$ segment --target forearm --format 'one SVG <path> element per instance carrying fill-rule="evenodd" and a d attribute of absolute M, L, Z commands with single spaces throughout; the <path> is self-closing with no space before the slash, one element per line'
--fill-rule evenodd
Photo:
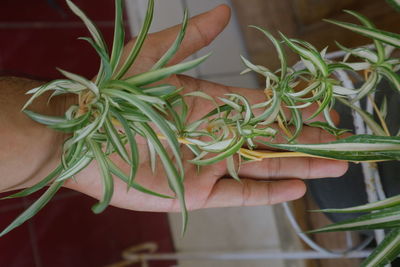
<path fill-rule="evenodd" d="M 24 94 L 30 89 L 40 86 L 43 82 L 36 81 L 23 78 L 9 77 L 0 77 L 0 182 L 0 192 L 3 192 L 27 187 L 34 184 L 42 179 L 58 164 L 61 153 L 60 147 L 65 136 L 33 121 L 20 111 L 31 95 Z M 60 96 L 53 98 L 51 102 L 47 105 L 48 95 L 46 94 L 36 100 L 28 109 L 41 114 L 54 115 L 61 115 L 65 109 L 66 97 Z"/>

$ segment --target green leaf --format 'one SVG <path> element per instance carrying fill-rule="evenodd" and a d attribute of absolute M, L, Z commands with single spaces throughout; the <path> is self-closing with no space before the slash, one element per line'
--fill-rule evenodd
<path fill-rule="evenodd" d="M 148 35 L 149 30 L 153 19 L 154 9 L 154 0 L 149 0 L 148 3 L 147 12 L 144 21 L 143 25 L 137 37 L 132 49 L 129 54 L 126 60 L 122 66 L 117 73 L 113 76 L 115 80 L 118 80 L 122 78 L 126 73 L 135 61 L 141 50 L 145 40 Z"/>
<path fill-rule="evenodd" d="M 342 231 L 365 230 L 372 229 L 388 229 L 400 226 L 400 207 L 395 207 L 360 216 L 356 218 L 343 221 L 338 223 L 332 224 L 316 230 L 310 231 L 308 232 L 311 233 L 331 232 Z"/>
<path fill-rule="evenodd" d="M 21 214 L 8 226 L 0 233 L 0 237 L 4 236 L 6 234 L 22 224 L 37 214 L 52 198 L 56 193 L 62 186 L 64 182 L 56 183 L 56 182 L 51 185 L 41 197 L 37 200 L 27 209 Z"/>
<path fill-rule="evenodd" d="M 354 103 L 365 97 L 367 95 L 371 93 L 376 87 L 379 80 L 379 77 L 377 73 L 376 72 L 372 72 L 371 74 L 365 82 L 358 91 L 358 93 L 356 97 L 351 100 L 351 103 Z"/>
<path fill-rule="evenodd" d="M 118 65 L 121 59 L 122 54 L 124 46 L 125 34 L 123 16 L 123 1 L 121 0 L 115 0 L 115 20 L 114 37 L 111 56 L 110 63 L 110 64 L 113 74 L 115 73 Z"/>
<path fill-rule="evenodd" d="M 82 85 L 92 91 L 97 98 L 98 98 L 100 93 L 98 88 L 97 85 L 83 77 L 76 74 L 71 73 L 67 71 L 60 69 L 58 69 L 64 76 Z"/>
<path fill-rule="evenodd" d="M 393 33 L 381 30 L 373 29 L 371 29 L 367 27 L 349 23 L 336 21 L 337 20 L 324 20 L 328 22 L 347 29 L 357 33 L 375 40 L 379 40 L 387 44 L 400 48 L 400 34 Z"/>
<path fill-rule="evenodd" d="M 102 50 L 93 40 L 93 39 L 85 37 L 81 37 L 77 39 L 86 41 L 95 49 L 101 60 L 101 64 L 97 75 L 96 78 L 95 84 L 99 85 L 99 87 L 106 81 L 110 79 L 112 74 L 112 68 L 110 64 L 110 61 L 109 56 L 106 51 Z"/>
<path fill-rule="evenodd" d="M 321 83 L 320 81 L 316 81 L 314 82 L 313 82 L 304 89 L 300 91 L 291 93 L 286 93 L 291 97 L 300 97 L 304 96 L 308 94 L 314 90 L 318 89 L 321 85 Z"/>
<path fill-rule="evenodd" d="M 277 82 L 279 80 L 278 76 L 277 76 L 266 68 L 264 66 L 256 65 L 252 63 L 244 57 L 242 55 L 241 58 L 244 64 L 251 70 L 263 76 L 273 80 Z M 246 69 L 245 71 L 240 74 L 244 74 L 248 72 Z"/>
<path fill-rule="evenodd" d="M 23 110 L 23 114 L 24 113 L 33 120 L 39 123 L 47 126 L 51 126 L 56 124 L 68 122 L 67 121 L 65 118 L 52 116 L 44 115 L 39 114 L 32 111 L 27 110 Z"/>
<path fill-rule="evenodd" d="M 74 161 L 72 161 L 68 164 L 67 162 L 67 169 L 62 171 L 62 173 L 58 176 L 56 182 L 60 182 L 72 177 L 80 172 L 84 169 L 93 161 L 93 157 L 88 157 L 85 152 L 85 154 L 81 155 L 79 159 Z"/>
<path fill-rule="evenodd" d="M 399 12 L 400 10 L 400 1 L 398 0 L 386 0 L 391 6 Z"/>
<path fill-rule="evenodd" d="M 51 173 L 38 183 L 30 187 L 11 195 L 3 198 L 1 198 L 1 200 L 17 198 L 24 197 L 28 196 L 40 190 L 49 184 L 53 179 L 60 174 L 63 168 L 64 167 L 60 164 L 57 168 L 52 171 Z"/>
<path fill-rule="evenodd" d="M 235 144 L 225 151 L 221 153 L 214 157 L 206 159 L 198 160 L 194 159 L 189 161 L 190 162 L 197 165 L 202 166 L 210 165 L 221 161 L 237 153 L 244 143 L 245 142 L 245 138 L 240 138 Z"/>
<path fill-rule="evenodd" d="M 168 199 L 173 199 L 174 197 L 154 192 L 154 191 L 148 189 L 133 181 L 130 181 L 130 178 L 119 168 L 109 159 L 107 158 L 106 160 L 111 172 L 124 182 L 131 185 L 130 186 L 130 187 L 140 192 L 151 195 L 157 197 Z"/>
<path fill-rule="evenodd" d="M 148 117 L 152 120 L 166 138 L 169 144 L 176 159 L 181 175 L 183 176 L 184 172 L 183 166 L 181 158 L 180 146 L 175 133 L 171 129 L 165 121 L 165 119 L 156 112 L 155 112 L 153 108 L 146 103 L 137 98 L 135 95 L 131 95 L 117 90 L 112 89 L 108 89 L 103 92 L 113 97 L 117 97 L 122 99 L 128 102 L 140 110 Z"/>
<path fill-rule="evenodd" d="M 173 57 L 177 52 L 179 48 L 180 47 L 185 35 L 188 23 L 189 17 L 188 10 L 186 9 L 184 13 L 184 16 L 182 24 L 181 29 L 176 39 L 170 48 L 159 60 L 151 69 L 152 70 L 156 70 L 161 68 L 165 66 Z"/>
<path fill-rule="evenodd" d="M 259 141 L 257 141 L 272 147 L 314 155 L 329 158 L 360 162 L 358 161 L 392 160 L 400 160 L 400 137 L 375 136 L 373 135 L 356 135 L 343 139 L 328 143 L 318 144 L 276 144 Z"/>
<path fill-rule="evenodd" d="M 344 96 L 354 95 L 358 93 L 358 91 L 354 89 L 347 88 L 342 86 L 334 85 L 333 88 L 333 92 L 335 95 Z"/>
<path fill-rule="evenodd" d="M 297 139 L 298 136 L 300 135 L 303 128 L 303 122 L 302 115 L 299 109 L 290 109 L 290 111 L 292 115 L 292 121 L 295 127 L 295 131 L 292 137 L 290 137 L 289 142 L 291 142 Z M 289 98 L 283 97 L 283 100 L 288 104 L 292 106 L 296 104 Z"/>
<path fill-rule="evenodd" d="M 384 66 L 380 66 L 378 69 L 378 72 L 385 76 L 388 79 L 398 92 L 400 92 L 400 76 L 396 73 L 390 69 Z"/>
<path fill-rule="evenodd" d="M 171 94 L 177 90 L 176 86 L 171 85 L 167 84 L 163 84 L 165 85 L 152 86 L 154 87 L 141 88 L 143 92 L 149 95 L 156 96 L 166 96 Z"/>
<path fill-rule="evenodd" d="M 65 132 L 73 132 L 82 128 L 88 123 L 90 119 L 92 114 L 92 113 L 91 109 L 83 115 L 71 120 L 65 120 L 65 121 L 49 125 L 50 128 L 60 131 Z"/>
<path fill-rule="evenodd" d="M 138 123 L 137 125 L 143 132 L 153 144 L 162 162 L 171 188 L 175 193 L 179 201 L 182 213 L 182 233 L 184 233 L 186 229 L 187 225 L 188 216 L 186 207 L 184 190 L 183 181 L 182 177 L 180 176 L 174 165 L 167 152 L 161 143 L 156 134 L 151 127 L 144 123 Z"/>
<path fill-rule="evenodd" d="M 393 207 L 398 206 L 400 205 L 400 195 L 399 195 L 379 201 L 358 206 L 349 208 L 339 209 L 328 209 L 320 210 L 320 211 L 328 213 L 352 213 L 367 212 L 371 211 L 380 210 Z"/>
<path fill-rule="evenodd" d="M 376 29 L 376 27 L 368 18 L 361 14 L 357 12 L 349 10 L 343 10 L 347 13 L 355 17 L 362 23 L 367 27 L 371 29 Z M 379 62 L 383 62 L 385 59 L 385 49 L 383 45 L 380 41 L 376 40 L 374 40 L 374 42 L 376 49 L 378 53 Z"/>
<path fill-rule="evenodd" d="M 129 187 L 132 187 L 134 179 L 136 175 L 139 165 L 139 152 L 137 144 L 132 130 L 129 126 L 128 121 L 114 109 L 111 109 L 112 114 L 121 124 L 123 128 L 129 144 L 131 154 L 130 175 L 127 183 Z"/>
<path fill-rule="evenodd" d="M 228 139 L 224 140 L 209 144 L 206 144 L 202 146 L 200 146 L 201 150 L 213 153 L 219 153 L 224 151 L 230 147 L 232 146 L 232 145 L 236 140 L 236 138 L 230 138 L 232 139 Z"/>
<path fill-rule="evenodd" d="M 315 122 L 306 123 L 308 126 L 313 127 L 320 128 L 335 136 L 339 136 L 347 132 L 348 132 L 352 131 L 348 129 L 339 129 L 328 124 L 329 123 L 319 121 L 315 121 Z"/>
<path fill-rule="evenodd" d="M 280 72 L 281 70 L 281 78 L 282 80 L 285 76 L 286 78 L 287 68 L 287 59 L 286 54 L 280 42 L 270 33 L 264 29 L 263 28 L 251 25 L 251 26 L 248 27 L 254 28 L 262 32 L 273 44 L 278 54 L 280 60 L 281 66 Z"/>
<path fill-rule="evenodd" d="M 66 0 L 67 3 L 69 7 L 85 24 L 92 36 L 95 42 L 100 48 L 106 52 L 107 52 L 107 46 L 101 33 L 92 21 L 85 15 L 83 11 L 76 6 L 72 1 L 68 0 Z"/>
<path fill-rule="evenodd" d="M 397 257 L 400 253 L 400 229 L 395 229 L 390 232 L 371 254 L 361 265 L 361 267 L 382 267 L 386 266 Z"/>
<path fill-rule="evenodd" d="M 157 155 L 155 148 L 153 144 L 150 140 L 147 140 L 147 144 L 150 162 L 150 166 L 153 174 L 155 174 L 156 171 Z"/>
<path fill-rule="evenodd" d="M 236 168 L 233 156 L 231 156 L 227 158 L 227 169 L 230 176 L 234 179 L 239 182 L 241 182 L 240 178 L 239 178 L 237 169 Z"/>
<path fill-rule="evenodd" d="M 127 82 L 132 85 L 134 85 L 138 87 L 150 84 L 164 79 L 174 74 L 178 74 L 184 72 L 193 68 L 197 66 L 206 60 L 210 55 L 210 54 L 207 55 L 194 60 L 182 63 L 172 66 L 147 72 L 133 76 L 125 80 Z"/>
<path fill-rule="evenodd" d="M 68 89 L 68 92 L 75 93 L 76 93 L 84 89 L 85 89 L 85 87 L 73 81 L 62 79 L 64 80 L 55 80 L 45 84 L 39 87 L 29 90 L 26 94 L 33 94 L 33 95 L 25 104 L 21 110 L 25 110 L 35 99 L 46 92 L 50 90 L 64 90 Z"/>
<path fill-rule="evenodd" d="M 244 97 L 238 94 L 236 94 L 230 93 L 225 95 L 237 99 L 244 104 L 243 105 L 242 111 L 245 112 L 244 118 L 243 119 L 243 123 L 244 125 L 249 123 L 251 118 L 253 117 L 252 108 L 248 100 Z"/>
<path fill-rule="evenodd" d="M 305 120 L 308 121 L 313 119 L 316 117 L 322 112 L 330 105 L 333 98 L 333 85 L 327 82 L 326 83 L 322 83 L 322 87 L 321 91 L 324 92 L 325 96 L 321 104 L 320 104 L 318 109 L 308 118 Z"/>
<path fill-rule="evenodd" d="M 368 113 L 362 109 L 342 98 L 335 98 L 338 100 L 342 103 L 349 107 L 355 111 L 361 116 L 364 121 L 373 132 L 376 135 L 382 136 L 386 136 L 387 135 L 383 129 L 374 119 L 371 114 Z"/>
<path fill-rule="evenodd" d="M 128 154 L 125 147 L 124 143 L 118 133 L 111 121 L 111 117 L 109 116 L 108 116 L 105 121 L 104 130 L 105 128 L 108 137 L 116 151 L 123 160 L 129 164 L 131 164 Z"/>
<path fill-rule="evenodd" d="M 110 171 L 108 167 L 107 161 L 99 144 L 94 141 L 90 139 L 87 139 L 87 143 L 95 158 L 99 167 L 102 179 L 103 187 L 103 195 L 99 203 L 92 207 L 93 212 L 98 214 L 104 211 L 109 204 L 111 200 L 114 191 L 113 187 L 113 179 L 111 175 Z"/>
<path fill-rule="evenodd" d="M 261 114 L 252 119 L 251 118 L 250 124 L 260 123 L 260 122 L 264 121 L 262 125 L 266 125 L 274 122 L 280 110 L 281 100 L 281 94 L 277 92 L 274 92 L 273 101 L 270 107 L 265 109 L 265 111 Z"/>
<path fill-rule="evenodd" d="M 310 49 L 311 48 L 309 44 L 305 42 L 298 40 L 291 39 L 287 38 L 284 34 L 280 33 L 280 34 L 283 39 L 283 40 L 294 52 L 298 53 L 301 57 L 306 59 L 312 62 L 317 69 L 321 72 L 324 77 L 328 76 L 329 74 L 327 65 L 324 60 L 321 56 L 319 52 L 314 50 L 315 49 Z M 298 42 L 302 44 L 303 45 L 308 46 L 309 50 L 295 43 Z"/>

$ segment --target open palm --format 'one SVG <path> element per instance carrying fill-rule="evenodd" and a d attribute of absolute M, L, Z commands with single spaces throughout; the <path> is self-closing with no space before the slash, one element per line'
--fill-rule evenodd
<path fill-rule="evenodd" d="M 189 150 L 182 146 L 183 161 L 185 169 L 185 195 L 188 209 L 192 210 L 201 208 L 235 206 L 248 206 L 272 204 L 297 199 L 305 193 L 305 185 L 301 179 L 340 176 L 347 170 L 347 164 L 343 162 L 320 159 L 303 158 L 271 159 L 244 165 L 240 168 L 239 175 L 242 179 L 241 183 L 229 178 L 225 162 L 203 167 L 198 171 L 196 166 L 188 162 L 194 156 Z M 229 20 L 229 7 L 221 6 L 213 10 L 196 17 L 190 21 L 186 37 L 180 50 L 171 64 L 176 64 L 210 43 L 224 28 Z M 115 179 L 115 189 L 112 204 L 122 208 L 147 211 L 180 211 L 179 202 L 173 199 L 164 199 L 148 195 L 134 190 L 126 191 L 126 184 L 119 180 Z M 185 88 L 184 93 L 195 91 L 202 91 L 215 98 L 232 92 L 245 96 L 253 103 L 261 102 L 264 97 L 263 92 L 253 89 L 235 88 L 200 80 L 185 76 L 176 75 L 169 78 L 167 82 L 176 86 Z M 174 40 L 179 30 L 178 26 L 155 34 L 150 35 L 139 58 L 127 75 L 129 76 L 146 71 L 160 58 Z M 140 184 L 156 192 L 169 195 L 173 195 L 169 187 L 162 165 L 157 166 L 154 174 L 149 163 L 148 147 L 144 139 L 138 141 L 141 160 L 136 180 Z M 76 181 L 69 181 L 65 186 L 100 199 L 102 188 L 96 163 L 92 163 L 89 167 L 78 175 Z M 212 110 L 214 106 L 208 101 L 197 98 L 187 98 L 189 109 L 188 118 L 189 122 L 197 120 Z M 333 137 L 318 129 L 305 127 L 299 141 L 306 143 L 312 143 L 332 141 Z M 125 171 L 129 173 L 129 167 L 115 156 L 114 162 Z M 312 115 L 312 109 L 304 110 L 304 116 Z M 127 44 L 127 51 L 132 46 L 133 42 Z"/>

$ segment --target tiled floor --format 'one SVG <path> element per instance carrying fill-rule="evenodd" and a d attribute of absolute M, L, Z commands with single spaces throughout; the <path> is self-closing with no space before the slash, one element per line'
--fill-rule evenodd
<path fill-rule="evenodd" d="M 95 200 L 70 191 L 64 190 L 41 212 L 35 217 L 0 240 L 0 266 L 14 267 L 44 267 L 63 266 L 67 267 L 74 266 L 105 266 L 122 260 L 122 251 L 130 247 L 147 242 L 156 242 L 160 251 L 167 252 L 171 251 L 172 245 L 168 222 L 164 214 L 150 213 L 141 213 L 128 211 L 115 208 L 110 208 L 100 215 L 94 215 L 90 209 Z M 25 198 L 24 205 L 0 212 L 0 228 L 2 229 L 8 224 L 31 202 Z M 155 263 L 149 266 L 171 266 L 172 262 Z M 3 201 L 2 207 L 7 204 Z"/>
<path fill-rule="evenodd" d="M 94 203 L 93 199 L 68 190 L 62 190 L 46 208 L 31 220 L 2 238 L 0 238 L 0 267 L 90 267 L 104 266 L 121 260 L 121 254 L 124 249 L 145 242 L 155 242 L 159 247 L 159 251 L 168 252 L 174 251 L 167 216 L 163 214 L 133 212 L 109 207 L 102 215 L 93 215 L 90 208 Z M 90 77 L 97 71 L 97 56 L 86 42 L 77 40 L 81 36 L 89 36 L 84 26 L 66 7 L 64 0 L 2 0 L 0 11 L 0 75 L 16 75 L 33 77 L 44 80 L 53 79 L 61 76 L 54 68 L 58 67 Z M 114 14 L 114 1 L 106 0 L 96 0 L 96 8 L 92 8 L 94 1 L 74 0 L 74 2 L 87 12 L 90 17 L 100 25 L 100 29 L 109 43 L 112 39 Z M 39 194 L 22 199 L 0 201 L 0 229 L 4 228 L 24 210 Z M 154 262 L 151 266 L 171 266 L 175 262 Z"/>

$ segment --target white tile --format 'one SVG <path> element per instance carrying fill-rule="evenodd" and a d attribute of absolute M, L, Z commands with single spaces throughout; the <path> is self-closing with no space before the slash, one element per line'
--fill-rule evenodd
<path fill-rule="evenodd" d="M 170 214 L 169 218 L 175 246 L 178 251 L 233 251 L 270 250 L 279 250 L 280 246 L 280 242 L 272 208 L 267 206 L 262 207 L 252 207 L 212 209 L 190 212 L 189 223 L 186 235 L 183 237 L 180 236 L 180 214 Z M 274 266 L 278 267 L 283 266 L 283 261 L 279 260 L 274 261 L 266 260 L 261 261 L 209 262 L 202 262 L 186 261 L 180 262 L 179 266 L 197 267 L 198 266 L 227 266 L 242 267 L 252 266 L 256 267 L 267 266 Z"/>
<path fill-rule="evenodd" d="M 183 238 L 179 237 L 176 241 L 177 248 L 187 251 L 199 249 L 219 249 L 221 250 L 229 248 L 234 249 L 260 249 L 273 248 L 278 249 L 280 244 L 278 233 L 276 230 L 276 225 L 272 208 L 268 206 L 262 207 L 245 207 L 214 209 L 209 209 L 191 212 L 187 233 Z M 170 214 L 170 219 L 173 233 L 180 233 L 180 214 Z"/>
<path fill-rule="evenodd" d="M 243 69 L 243 64 L 240 59 L 240 55 L 246 55 L 247 53 L 235 15 L 233 14 L 231 21 L 223 33 L 209 46 L 198 53 L 199 56 L 212 52 L 212 56 L 203 64 L 200 67 L 201 75 L 220 74 L 239 72 Z M 230 4 L 230 2 L 225 0 L 185 0 L 192 16 L 212 9 L 220 4 Z"/>
<path fill-rule="evenodd" d="M 154 20 L 151 29 L 152 32 L 156 32 L 176 25 L 181 23 L 183 18 L 184 9 L 182 4 L 182 0 L 156 0 L 155 3 Z"/>
<path fill-rule="evenodd" d="M 156 32 L 170 27 L 175 25 L 180 24 L 183 18 L 183 9 L 182 0 L 155 0 L 154 17 L 150 30 L 150 32 Z M 144 19 L 146 14 L 147 4 L 148 0 L 125 0 L 128 19 L 131 25 L 132 30 L 134 34 L 132 35 L 137 35 L 139 31 Z"/>
<path fill-rule="evenodd" d="M 257 80 L 255 75 L 251 74 L 241 75 L 238 73 L 236 74 L 232 74 L 226 75 L 222 74 L 218 75 L 202 76 L 200 76 L 201 79 L 208 80 L 213 82 L 235 87 L 260 89 L 260 87 Z"/>

